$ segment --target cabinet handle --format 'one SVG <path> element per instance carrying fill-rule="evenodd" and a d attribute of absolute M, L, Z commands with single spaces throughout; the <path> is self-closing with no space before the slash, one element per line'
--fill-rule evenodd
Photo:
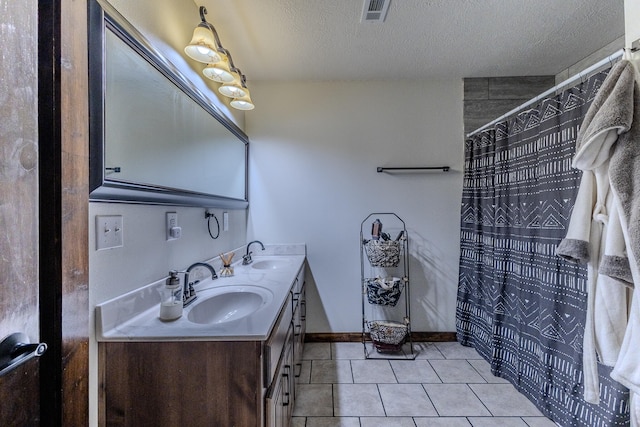
<path fill-rule="evenodd" d="M 288 390 L 284 393 L 284 397 L 286 397 L 286 403 L 283 399 L 283 406 L 288 406 L 290 403 L 290 391 L 289 393 L 290 387 L 290 379 L 289 377 L 290 365 L 285 365 L 284 367 L 286 371 L 287 372 L 283 373 L 283 377 L 286 381 L 286 390 Z"/>
<path fill-rule="evenodd" d="M 296 373 L 294 369 L 294 375 L 296 378 L 300 377 L 302 369 L 302 363 L 296 363 L 295 365 L 297 369 L 298 367 L 298 372 Z"/>
<path fill-rule="evenodd" d="M 306 300 L 302 300 L 300 304 L 301 306 L 301 320 L 304 321 L 306 320 Z"/>
<path fill-rule="evenodd" d="M 296 332 L 294 332 L 294 336 L 296 337 L 300 336 L 302 327 L 301 323 L 294 326 L 296 327 L 295 328 Z"/>

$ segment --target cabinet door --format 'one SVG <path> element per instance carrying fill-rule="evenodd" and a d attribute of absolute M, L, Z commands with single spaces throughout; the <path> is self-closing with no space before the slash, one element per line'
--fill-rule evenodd
<path fill-rule="evenodd" d="M 288 332 L 291 327 L 293 315 L 292 310 L 291 293 L 290 293 L 282 311 L 270 336 L 265 343 L 265 372 L 264 382 L 267 386 L 274 381 L 274 376 L 277 371 L 281 356 L 286 345 L 288 337 Z"/>
<path fill-rule="evenodd" d="M 283 365 L 287 374 L 286 379 L 285 397 L 283 402 L 284 414 L 284 421 L 283 425 L 288 427 L 291 423 L 291 419 L 293 414 L 295 391 L 295 381 L 293 369 L 294 369 L 294 355 L 293 326 L 292 324 L 291 332 L 287 341 L 283 356 Z"/>
<path fill-rule="evenodd" d="M 286 377 L 286 371 L 277 377 L 267 398 L 266 407 L 266 421 L 265 423 L 266 427 L 279 427 L 284 426 L 284 412 L 286 402 L 285 401 L 285 394 L 284 390 L 287 384 Z"/>
<path fill-rule="evenodd" d="M 294 388 L 293 374 L 292 370 L 293 366 L 293 325 L 291 324 L 287 334 L 286 342 L 281 356 L 276 375 L 266 398 L 266 427 L 289 427 L 291 423 L 294 401 L 293 403 Z"/>

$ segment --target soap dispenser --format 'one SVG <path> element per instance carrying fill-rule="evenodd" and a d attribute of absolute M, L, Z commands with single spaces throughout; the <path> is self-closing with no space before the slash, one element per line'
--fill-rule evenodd
<path fill-rule="evenodd" d="M 168 321 L 177 319 L 182 316 L 183 308 L 183 288 L 180 283 L 180 279 L 176 270 L 170 270 L 169 276 L 166 280 L 166 285 L 161 291 L 160 319 L 163 320 Z"/>

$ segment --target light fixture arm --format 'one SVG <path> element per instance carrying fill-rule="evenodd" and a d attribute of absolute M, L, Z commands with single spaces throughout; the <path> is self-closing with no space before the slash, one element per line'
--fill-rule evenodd
<path fill-rule="evenodd" d="M 207 10 L 205 6 L 200 6 L 199 11 L 200 16 L 201 20 L 201 24 L 207 27 L 213 34 L 217 49 L 218 52 L 223 53 L 228 57 L 229 63 L 229 69 L 237 73 L 240 77 L 241 82 L 242 86 L 246 88 L 246 77 L 234 64 L 231 54 L 227 49 L 222 46 L 220 39 L 217 32 L 215 28 L 212 24 L 207 21 L 205 15 L 208 14 Z"/>
<path fill-rule="evenodd" d="M 240 69 L 235 66 L 230 52 L 225 48 L 224 47 L 220 47 L 219 52 L 224 53 L 227 57 L 229 61 L 229 67 L 230 71 L 236 72 L 240 77 L 241 82 L 242 86 L 246 88 L 246 76 L 242 73 Z"/>
<path fill-rule="evenodd" d="M 199 11 L 201 19 L 201 23 L 198 25 L 207 27 L 213 34 L 216 45 L 218 51 L 224 50 L 219 37 L 215 28 L 212 24 L 207 21 L 205 15 L 208 13 L 206 7 L 200 5 Z"/>

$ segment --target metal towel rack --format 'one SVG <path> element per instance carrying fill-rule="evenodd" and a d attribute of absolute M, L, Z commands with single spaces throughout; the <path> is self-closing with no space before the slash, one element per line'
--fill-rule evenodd
<path fill-rule="evenodd" d="M 441 166 L 437 167 L 377 167 L 377 171 L 378 173 L 390 171 L 409 171 L 416 170 L 414 171 L 427 170 L 434 170 L 438 171 L 447 172 L 450 170 L 450 166 Z"/>

